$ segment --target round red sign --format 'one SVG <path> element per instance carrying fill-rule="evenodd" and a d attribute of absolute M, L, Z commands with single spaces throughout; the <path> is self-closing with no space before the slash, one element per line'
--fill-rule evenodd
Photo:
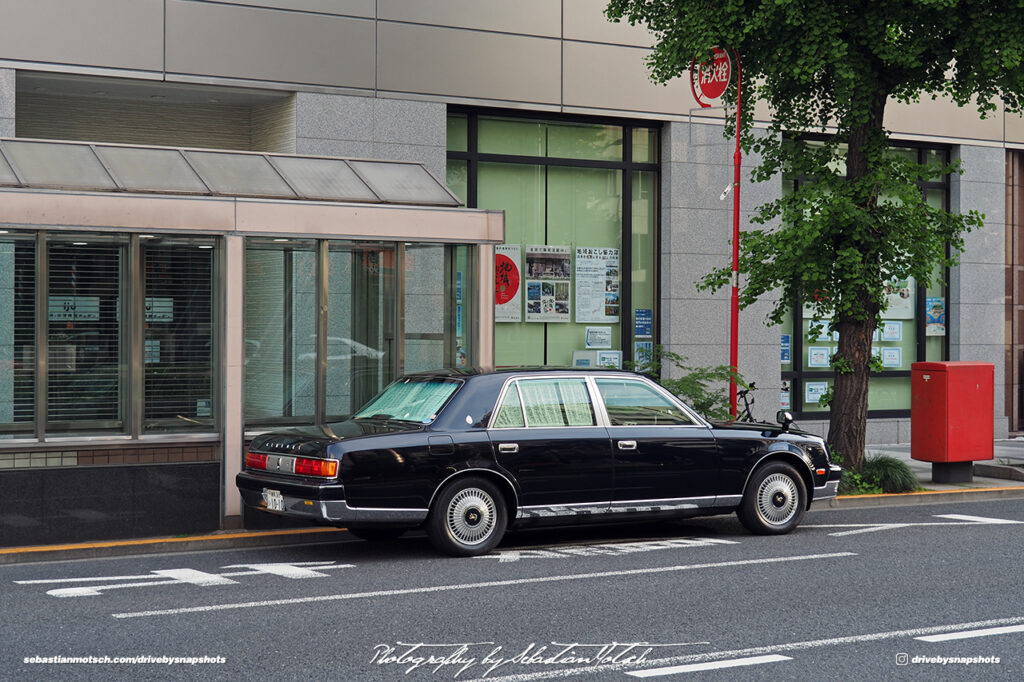
<path fill-rule="evenodd" d="M 730 81 L 731 75 L 731 61 L 727 51 L 716 47 L 713 51 L 712 59 L 697 65 L 691 65 L 691 78 L 695 85 L 693 89 L 696 98 L 703 107 L 711 106 L 707 101 L 720 98 L 724 93 Z"/>
<path fill-rule="evenodd" d="M 504 254 L 496 254 L 495 259 L 495 304 L 506 304 L 514 298 L 520 287 L 520 279 L 519 270 L 515 262 Z"/>

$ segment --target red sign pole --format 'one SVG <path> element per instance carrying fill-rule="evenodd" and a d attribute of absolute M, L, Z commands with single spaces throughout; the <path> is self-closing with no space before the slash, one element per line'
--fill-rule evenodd
<path fill-rule="evenodd" d="M 733 373 L 730 379 L 729 393 L 730 413 L 733 419 L 738 418 L 736 374 L 738 370 L 739 300 L 739 259 L 741 166 L 742 158 L 740 141 L 741 119 L 741 66 L 738 52 L 733 50 L 736 61 L 737 98 L 734 164 L 733 199 L 732 280 L 730 327 L 730 363 Z M 704 108 L 712 106 L 707 100 L 717 99 L 724 94 L 731 77 L 728 51 L 715 47 L 711 61 L 697 65 L 695 59 L 691 62 L 691 89 L 697 102 Z"/>
<path fill-rule="evenodd" d="M 738 52 L 733 51 L 736 57 L 737 87 L 736 129 L 735 137 L 733 201 L 732 280 L 730 336 L 730 363 L 733 373 L 730 379 L 729 395 L 730 399 L 730 412 L 734 420 L 737 418 L 737 389 L 736 374 L 738 370 L 739 301 L 739 259 L 741 166 L 742 158 L 740 141 L 741 119 L 741 67 Z"/>

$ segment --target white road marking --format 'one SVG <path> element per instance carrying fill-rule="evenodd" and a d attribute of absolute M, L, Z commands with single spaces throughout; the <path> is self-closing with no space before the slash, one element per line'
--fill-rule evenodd
<path fill-rule="evenodd" d="M 858 524 L 802 524 L 801 528 L 848 528 L 852 530 L 830 533 L 829 536 L 839 537 L 857 534 L 910 527 L 991 525 L 1020 524 L 1024 523 L 1019 521 L 953 514 L 947 515 L 935 515 L 936 518 L 952 519 L 951 521 L 939 522 L 876 523 Z"/>
<path fill-rule="evenodd" d="M 337 564 L 332 561 L 311 562 L 245 564 L 224 566 L 223 568 L 241 568 L 247 570 L 215 574 L 188 568 L 152 570 L 150 574 L 134 576 L 117 576 L 13 581 L 17 584 L 77 584 L 72 587 L 57 588 L 47 591 L 48 595 L 60 598 L 90 596 L 98 596 L 110 590 L 176 584 L 188 584 L 205 587 L 239 584 L 234 577 L 268 574 L 293 579 L 328 577 L 324 570 L 353 567 L 353 564 Z M 136 580 L 141 582 L 110 582 L 110 581 Z M 154 580 L 154 578 L 170 578 L 167 580 Z M 101 582 L 106 584 L 83 584 Z"/>
<path fill-rule="evenodd" d="M 643 678 L 672 675 L 682 673 L 740 667 L 792 660 L 791 657 L 779 655 L 767 655 L 761 656 L 702 663 L 691 664 L 627 672 L 626 675 Z"/>
<path fill-rule="evenodd" d="M 662 540 L 563 546 L 547 549 L 502 550 L 475 558 L 480 559 L 496 559 L 501 563 L 508 563 L 530 558 L 559 559 L 571 558 L 579 556 L 616 556 L 657 550 L 739 544 L 738 542 L 720 539 L 696 538 L 674 538 Z"/>
<path fill-rule="evenodd" d="M 929 642 L 940 642 L 989 636 L 1020 632 L 1024 632 L 1024 625 L 1008 626 L 950 633 L 917 637 L 916 639 Z"/>
<path fill-rule="evenodd" d="M 1024 521 L 1009 520 L 975 516 L 954 514 L 946 514 L 944 515 L 935 515 L 939 518 L 944 518 L 963 521 L 975 522 L 981 524 L 991 524 L 995 525 L 1006 524 L 1024 524 Z"/>
<path fill-rule="evenodd" d="M 718 651 L 648 660 L 644 663 L 665 667 L 674 665 L 707 662 L 835 646 L 922 636 L 978 628 L 1024 624 L 1024 616 L 984 621 L 935 626 L 850 636 L 787 643 L 742 649 Z M 519 674 L 500 677 L 488 677 L 481 680 L 468 680 L 468 682 L 531 682 L 536 680 L 557 679 L 615 671 L 626 672 L 635 672 L 633 663 L 626 663 Z"/>
<path fill-rule="evenodd" d="M 602 578 L 677 572 L 700 569 L 760 565 L 858 556 L 851 552 L 791 556 L 650 568 L 599 572 L 504 580 L 475 583 L 466 583 L 388 590 L 249 602 L 220 604 L 204 606 L 111 614 L 116 618 L 131 618 L 159 616 L 253 608 L 261 608 L 310 603 L 440 592 L 534 584 L 563 582 Z"/>

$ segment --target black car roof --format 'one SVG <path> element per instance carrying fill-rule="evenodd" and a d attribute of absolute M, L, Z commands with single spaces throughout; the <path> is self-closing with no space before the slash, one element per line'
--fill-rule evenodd
<path fill-rule="evenodd" d="M 635 372 L 611 368 L 590 368 L 555 366 L 522 366 L 520 367 L 504 367 L 493 370 L 485 370 L 481 368 L 445 368 L 406 374 L 403 378 L 409 377 L 426 378 L 434 377 L 441 378 L 461 378 L 465 379 L 477 376 L 507 376 L 511 374 L 577 374 L 581 373 L 594 374 L 606 374 L 612 376 L 642 376 Z"/>

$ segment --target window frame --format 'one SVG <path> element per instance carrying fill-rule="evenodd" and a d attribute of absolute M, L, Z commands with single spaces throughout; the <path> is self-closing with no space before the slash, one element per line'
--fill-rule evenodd
<path fill-rule="evenodd" d="M 221 399 L 223 368 L 219 358 L 223 319 L 223 286 L 220 280 L 223 264 L 223 239 L 206 235 L 176 235 L 173 241 L 208 246 L 212 252 L 210 276 L 211 303 L 210 340 L 211 347 L 210 424 L 204 428 L 191 428 L 180 430 L 154 430 L 145 428 L 145 297 L 145 269 L 141 245 L 144 235 L 107 230 L 84 231 L 78 230 L 35 229 L 30 226 L 12 226 L 13 231 L 31 233 L 35 248 L 34 271 L 34 418 L 30 428 L 4 433 L 13 437 L 0 439 L 0 445 L 16 443 L 39 443 L 88 440 L 99 438 L 127 439 L 134 441 L 146 439 L 206 440 L 221 434 Z M 50 331 L 49 308 L 51 285 L 50 250 L 53 244 L 71 242 L 76 239 L 100 239 L 117 244 L 121 252 L 117 284 L 117 334 L 119 338 L 118 385 L 119 418 L 115 420 L 87 419 L 55 422 L 50 419 L 49 399 L 50 375 L 49 341 Z"/>
<path fill-rule="evenodd" d="M 619 257 L 620 281 L 619 303 L 620 307 L 619 331 L 623 362 L 635 361 L 634 352 L 633 285 L 631 276 L 633 261 L 633 222 L 632 199 L 635 173 L 643 171 L 655 173 L 655 187 L 661 186 L 661 158 L 660 141 L 663 135 L 663 124 L 659 121 L 647 121 L 610 117 L 594 117 L 503 109 L 491 109 L 453 105 L 448 107 L 448 119 L 458 116 L 466 117 L 466 151 L 448 149 L 446 162 L 463 161 L 466 165 L 466 208 L 478 208 L 478 175 L 480 163 L 495 163 L 542 166 L 545 172 L 551 167 L 585 168 L 621 171 L 621 245 Z M 620 127 L 622 131 L 622 159 L 617 161 L 479 152 L 479 118 L 498 118 L 549 123 L 554 125 L 575 123 Z M 654 313 L 653 338 L 642 340 L 660 344 L 660 318 L 661 269 L 656 264 L 662 249 L 661 218 L 661 200 L 656 203 L 654 250 Z M 634 131 L 640 129 L 658 130 L 659 145 L 656 162 L 638 162 L 633 159 Z M 549 341 L 545 333 L 543 365 L 548 365 Z"/>

